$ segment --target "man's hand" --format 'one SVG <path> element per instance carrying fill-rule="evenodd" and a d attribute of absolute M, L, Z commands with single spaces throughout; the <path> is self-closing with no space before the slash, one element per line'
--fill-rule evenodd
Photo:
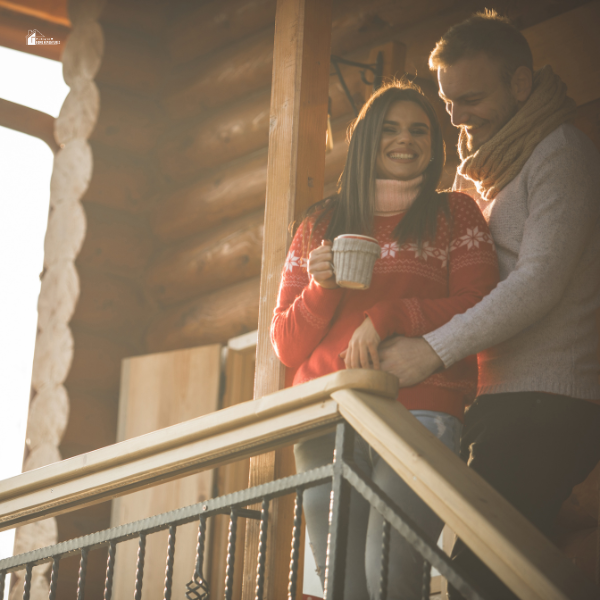
<path fill-rule="evenodd" d="M 370 318 L 366 317 L 362 324 L 356 329 L 349 343 L 348 347 L 340 356 L 345 362 L 346 369 L 369 368 L 380 369 L 378 351 L 378 347 L 381 339 L 372 323 Z"/>
<path fill-rule="evenodd" d="M 399 336 L 387 340 L 379 346 L 379 354 L 381 370 L 389 372 L 398 377 L 401 387 L 409 387 L 419 383 L 427 378 L 439 369 L 443 368 L 443 362 L 427 342 L 422 338 L 410 338 Z"/>

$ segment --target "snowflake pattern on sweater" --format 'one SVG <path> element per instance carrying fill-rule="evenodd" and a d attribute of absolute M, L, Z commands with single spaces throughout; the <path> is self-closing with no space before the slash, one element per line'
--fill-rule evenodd
<path fill-rule="evenodd" d="M 327 216 L 314 228 L 314 219 L 303 223 L 294 237 L 283 271 L 278 300 L 271 327 L 272 342 L 279 359 L 295 372 L 293 383 L 298 384 L 344 368 L 344 364 L 338 355 L 346 348 L 353 333 L 366 316 L 370 317 L 382 340 L 394 335 L 413 337 L 421 336 L 448 322 L 455 314 L 464 312 L 492 290 L 498 281 L 498 267 L 492 239 L 480 210 L 470 197 L 460 193 L 449 194 L 450 220 L 440 214 L 435 239 L 423 243 L 420 248 L 415 243 L 409 242 L 399 245 L 392 234 L 404 214 L 387 217 L 375 217 L 373 234 L 382 248 L 381 256 L 376 262 L 369 290 L 323 289 L 307 273 L 307 255 L 321 244 L 329 222 Z M 398 399 L 410 409 L 419 408 L 447 412 L 461 418 L 465 403 L 474 397 L 477 380 L 475 357 L 462 361 L 448 370 L 434 375 L 419 385 L 401 390 Z"/>

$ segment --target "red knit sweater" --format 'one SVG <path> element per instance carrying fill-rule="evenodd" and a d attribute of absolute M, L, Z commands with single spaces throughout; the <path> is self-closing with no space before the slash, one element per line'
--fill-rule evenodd
<path fill-rule="evenodd" d="M 416 244 L 406 243 L 399 247 L 392 234 L 404 213 L 389 217 L 375 217 L 373 235 L 381 245 L 382 253 L 375 265 L 371 285 L 368 290 L 328 289 L 320 287 L 308 274 L 306 267 L 308 254 L 321 244 L 330 218 L 326 218 L 313 229 L 314 218 L 305 220 L 295 235 L 286 260 L 271 329 L 271 339 L 278 357 L 288 368 L 288 381 L 295 385 L 346 368 L 339 354 L 345 350 L 355 329 L 369 316 L 382 340 L 394 335 L 413 337 L 421 336 L 443 325 L 455 315 L 466 311 L 492 290 L 498 282 L 498 264 L 491 236 L 484 218 L 473 199 L 461 193 L 451 193 L 449 197 L 451 225 L 442 214 L 438 218 L 436 237 L 433 242 L 425 242 L 419 255 Z M 444 412 L 462 419 L 465 405 L 474 398 L 477 382 L 476 356 L 471 356 L 413 387 L 400 389 L 398 399 L 407 409 L 422 409 Z"/>

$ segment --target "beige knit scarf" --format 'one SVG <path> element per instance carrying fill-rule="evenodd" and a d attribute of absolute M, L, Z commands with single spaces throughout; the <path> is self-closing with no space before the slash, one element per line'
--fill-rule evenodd
<path fill-rule="evenodd" d="M 481 197 L 490 202 L 519 173 L 539 142 L 560 125 L 573 118 L 576 104 L 566 93 L 566 86 L 548 65 L 534 73 L 532 94 L 511 120 L 492 138 L 471 155 L 468 150 L 466 132 L 462 128 L 459 139 L 459 154 L 462 161 L 458 170 L 462 176 L 474 182 Z"/>

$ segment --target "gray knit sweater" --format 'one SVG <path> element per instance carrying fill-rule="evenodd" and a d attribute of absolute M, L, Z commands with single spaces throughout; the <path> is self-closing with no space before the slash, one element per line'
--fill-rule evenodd
<path fill-rule="evenodd" d="M 600 401 L 599 366 L 597 355 L 598 337 L 594 314 L 600 304 L 600 156 L 589 138 L 572 126 L 566 124 L 560 126 L 539 143 L 518 176 L 489 203 L 481 200 L 470 181 L 458 177 L 455 187 L 475 197 L 488 221 L 498 254 L 501 281 L 495 289 L 477 305 L 424 337 L 447 367 L 473 353 L 479 353 L 479 394 L 525 391 L 541 391 Z"/>

